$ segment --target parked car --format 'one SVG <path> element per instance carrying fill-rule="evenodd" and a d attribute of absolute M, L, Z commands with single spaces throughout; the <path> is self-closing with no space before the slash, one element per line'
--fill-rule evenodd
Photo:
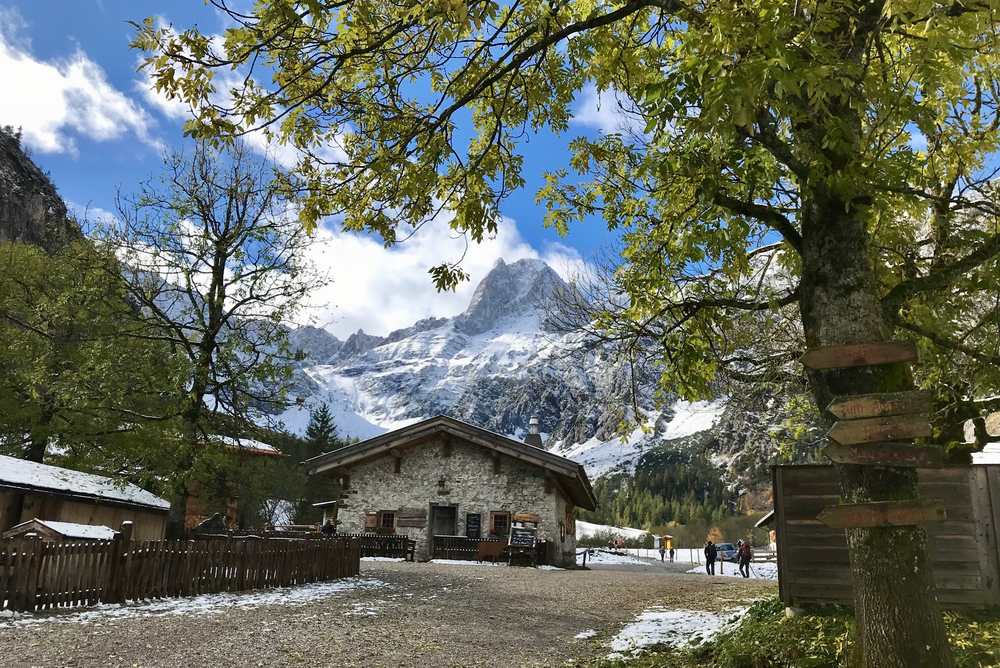
<path fill-rule="evenodd" d="M 737 562 L 737 549 L 735 545 L 731 543 L 719 543 L 716 545 L 717 549 L 717 558 L 722 561 Z"/>

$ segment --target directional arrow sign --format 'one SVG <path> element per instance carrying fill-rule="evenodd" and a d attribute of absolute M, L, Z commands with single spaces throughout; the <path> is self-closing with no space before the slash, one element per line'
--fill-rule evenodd
<path fill-rule="evenodd" d="M 843 420 L 836 422 L 828 433 L 828 437 L 840 444 L 847 445 L 909 439 L 921 437 L 927 437 L 931 435 L 931 426 L 926 417 L 922 415 L 899 415 L 882 417 L 851 420 Z"/>
<path fill-rule="evenodd" d="M 870 343 L 822 346 L 807 351 L 799 360 L 807 367 L 813 369 L 827 369 L 877 365 L 918 360 L 915 344 L 908 342 L 884 342 L 882 343 Z"/>
<path fill-rule="evenodd" d="M 929 392 L 917 391 L 857 395 L 837 397 L 828 405 L 827 410 L 839 419 L 850 419 L 876 417 L 906 414 L 929 413 L 931 409 L 932 396 Z"/>
<path fill-rule="evenodd" d="M 935 446 L 920 446 L 904 443 L 875 443 L 860 445 L 845 445 L 833 443 L 824 448 L 824 454 L 835 463 L 903 467 L 938 467 L 944 464 L 944 454 L 942 448 Z"/>
<path fill-rule="evenodd" d="M 839 529 L 867 527 L 910 526 L 931 522 L 942 521 L 946 519 L 945 509 L 939 501 L 914 501 L 897 502 L 877 502 L 828 506 L 816 518 L 830 528 Z"/>

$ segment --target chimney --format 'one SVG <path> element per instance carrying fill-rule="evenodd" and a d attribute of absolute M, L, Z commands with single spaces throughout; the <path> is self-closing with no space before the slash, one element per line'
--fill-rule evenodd
<path fill-rule="evenodd" d="M 526 444 L 536 447 L 542 448 L 542 441 L 539 428 L 539 419 L 537 415 L 532 415 L 529 421 L 528 433 L 524 440 Z"/>

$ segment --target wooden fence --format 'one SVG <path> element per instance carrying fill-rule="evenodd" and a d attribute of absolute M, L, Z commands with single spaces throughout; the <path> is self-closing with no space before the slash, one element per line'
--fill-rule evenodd
<path fill-rule="evenodd" d="M 930 561 L 939 600 L 949 608 L 973 608 L 1000 604 L 1000 546 L 996 537 L 1000 526 L 1000 467 L 993 464 L 918 470 L 920 494 L 924 498 L 943 502 L 948 520 L 926 525 Z M 815 518 L 825 506 L 837 504 L 840 486 L 832 466 L 792 466 L 774 467 L 774 490 L 780 596 L 787 605 L 839 602 L 851 603 L 853 598 L 845 531 L 827 528 Z"/>
<path fill-rule="evenodd" d="M 479 559 L 479 545 L 484 542 L 499 548 L 498 560 L 506 562 L 509 558 L 509 551 L 506 538 L 483 538 L 479 539 L 462 536 L 443 536 L 439 535 L 432 538 L 431 559 L 441 559 L 475 561 Z M 540 540 L 536 545 L 535 564 L 549 564 L 548 543 Z"/>
<path fill-rule="evenodd" d="M 34 537 L 0 542 L 0 608 L 29 611 L 143 600 L 296 585 L 358 575 L 359 569 L 359 544 L 345 537 L 319 540 L 257 539 L 131 541 L 121 537 L 113 541 L 67 542 L 44 542 Z"/>
<path fill-rule="evenodd" d="M 372 533 L 360 533 L 358 534 L 338 534 L 337 536 L 355 541 L 359 546 L 361 557 L 413 558 L 411 542 L 406 535 L 384 535 Z"/>

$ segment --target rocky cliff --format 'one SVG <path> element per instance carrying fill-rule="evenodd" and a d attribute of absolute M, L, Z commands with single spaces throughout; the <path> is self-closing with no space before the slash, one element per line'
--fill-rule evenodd
<path fill-rule="evenodd" d="M 65 204 L 48 178 L 25 153 L 16 134 L 6 130 L 0 130 L 0 241 L 19 241 L 40 246 L 51 253 L 69 241 L 82 237 L 79 227 L 69 216 Z"/>

